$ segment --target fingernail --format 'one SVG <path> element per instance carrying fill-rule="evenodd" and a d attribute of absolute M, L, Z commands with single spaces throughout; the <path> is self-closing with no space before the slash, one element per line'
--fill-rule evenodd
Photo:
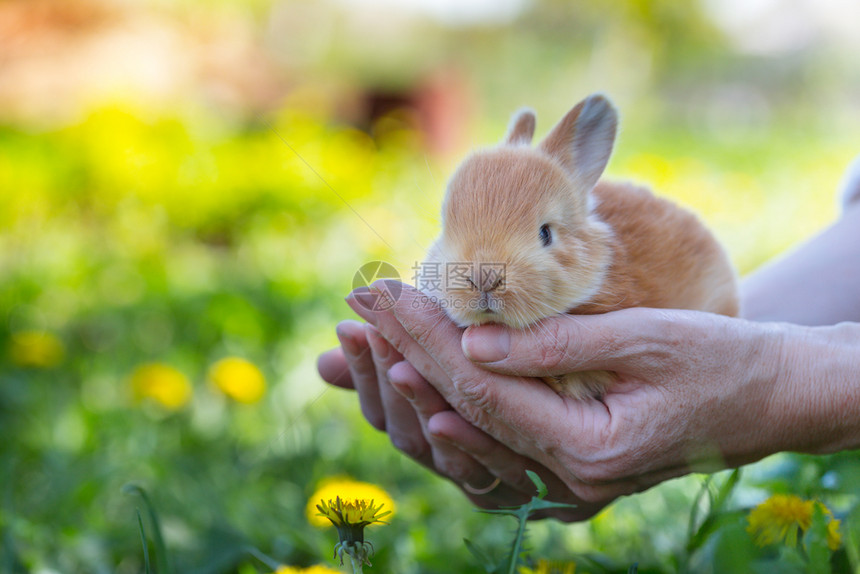
<path fill-rule="evenodd" d="M 452 438 L 438 429 L 428 429 L 429 434 L 435 439 L 438 440 L 443 441 L 447 443 L 457 445 Z"/>
<path fill-rule="evenodd" d="M 369 311 L 374 311 L 377 305 L 378 295 L 376 292 L 370 290 L 354 291 L 351 298 L 365 309 Z"/>
<path fill-rule="evenodd" d="M 388 380 L 394 389 L 405 398 L 410 401 L 414 400 L 415 396 L 415 392 L 412 386 L 402 380 L 399 375 L 403 366 L 402 363 L 397 363 L 388 370 L 386 374 Z"/>
<path fill-rule="evenodd" d="M 410 385 L 399 382 L 396 382 L 389 379 L 394 389 L 405 398 L 411 402 L 415 399 L 415 395 L 414 391 Z"/>
<path fill-rule="evenodd" d="M 336 327 L 336 334 L 341 345 L 345 351 L 351 355 L 357 355 L 359 352 L 359 348 L 357 343 L 355 339 L 345 333 L 338 327 Z"/>
<path fill-rule="evenodd" d="M 368 291 L 367 288 L 360 288 L 350 293 L 344 300 L 354 312 L 369 322 L 376 323 L 376 309 L 374 305 L 376 301 L 376 296 Z"/>
<path fill-rule="evenodd" d="M 390 345 L 372 325 L 365 325 L 365 329 L 371 349 L 375 357 L 382 360 L 386 359 L 390 353 Z"/>
<path fill-rule="evenodd" d="M 486 363 L 499 361 L 507 357 L 510 350 L 510 336 L 508 331 L 503 325 L 488 325 L 469 328 L 464 334 L 462 341 L 462 350 L 471 361 Z"/>

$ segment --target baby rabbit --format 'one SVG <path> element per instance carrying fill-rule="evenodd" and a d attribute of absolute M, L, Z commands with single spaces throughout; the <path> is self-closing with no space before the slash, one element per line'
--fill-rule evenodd
<path fill-rule="evenodd" d="M 501 322 L 515 328 L 540 328 L 539 320 L 559 313 L 596 314 L 636 306 L 701 310 L 733 316 L 739 312 L 736 276 L 722 247 L 693 214 L 637 185 L 598 181 L 610 158 L 617 130 L 617 112 L 605 97 L 593 94 L 570 110 L 535 149 L 531 145 L 535 127 L 535 113 L 525 109 L 514 115 L 502 145 L 472 154 L 459 166 L 449 183 L 442 209 L 443 229 L 418 271 L 419 288 L 438 300 L 450 318 L 460 326 Z M 601 396 L 616 379 L 614 373 L 593 371 L 576 373 L 546 380 L 559 394 L 578 399 Z"/>

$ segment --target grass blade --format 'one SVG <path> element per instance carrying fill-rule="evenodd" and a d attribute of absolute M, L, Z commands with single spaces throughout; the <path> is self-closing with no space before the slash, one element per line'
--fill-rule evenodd
<path fill-rule="evenodd" d="M 155 546 L 157 566 L 159 574 L 170 574 L 172 571 L 168 561 L 166 548 L 160 526 L 160 522 L 154 506 L 146 491 L 140 486 L 134 483 L 123 486 L 122 491 L 127 494 L 136 494 L 141 497 L 146 507 L 148 515 L 152 528 L 153 541 Z"/>
<path fill-rule="evenodd" d="M 143 550 L 144 562 L 145 570 L 145 574 L 152 574 L 149 555 L 148 544 L 142 519 L 141 514 L 139 509 L 136 509 L 136 511 Z"/>

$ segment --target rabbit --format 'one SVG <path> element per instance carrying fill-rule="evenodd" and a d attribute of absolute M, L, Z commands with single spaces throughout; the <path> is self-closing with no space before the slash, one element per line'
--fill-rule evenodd
<path fill-rule="evenodd" d="M 502 144 L 470 155 L 453 173 L 442 205 L 442 230 L 416 273 L 419 288 L 443 307 L 448 317 L 461 327 L 500 322 L 511 327 L 539 330 L 541 319 L 562 313 L 595 314 L 636 306 L 701 310 L 735 317 L 740 312 L 736 274 L 723 248 L 694 214 L 636 184 L 598 181 L 608 163 L 616 136 L 618 119 L 616 110 L 607 98 L 597 93 L 579 103 L 565 115 L 536 148 L 531 146 L 536 121 L 534 112 L 525 108 L 514 115 Z M 600 398 L 617 379 L 613 372 L 591 371 L 544 379 L 558 394 L 575 399 Z"/>

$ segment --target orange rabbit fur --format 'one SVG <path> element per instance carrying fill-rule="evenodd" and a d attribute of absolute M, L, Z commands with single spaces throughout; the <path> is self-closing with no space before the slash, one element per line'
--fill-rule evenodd
<path fill-rule="evenodd" d="M 435 267 L 445 273 L 460 269 L 460 282 L 447 275 L 442 282 L 421 281 L 427 293 L 439 300 L 449 317 L 461 326 L 494 322 L 518 328 L 539 328 L 539 320 L 559 313 L 596 314 L 634 306 L 692 309 L 737 316 L 739 308 L 735 273 L 719 243 L 693 214 L 637 185 L 598 181 L 610 157 L 617 127 L 617 113 L 605 97 L 596 94 L 579 103 L 562 119 L 536 148 L 530 147 L 535 125 L 535 115 L 527 109 L 516 114 L 502 145 L 476 153 L 465 160 L 452 177 L 443 206 L 443 230 L 420 269 Z M 545 379 L 560 394 L 574 398 L 600 397 L 616 379 L 614 373 L 586 372 Z"/>

